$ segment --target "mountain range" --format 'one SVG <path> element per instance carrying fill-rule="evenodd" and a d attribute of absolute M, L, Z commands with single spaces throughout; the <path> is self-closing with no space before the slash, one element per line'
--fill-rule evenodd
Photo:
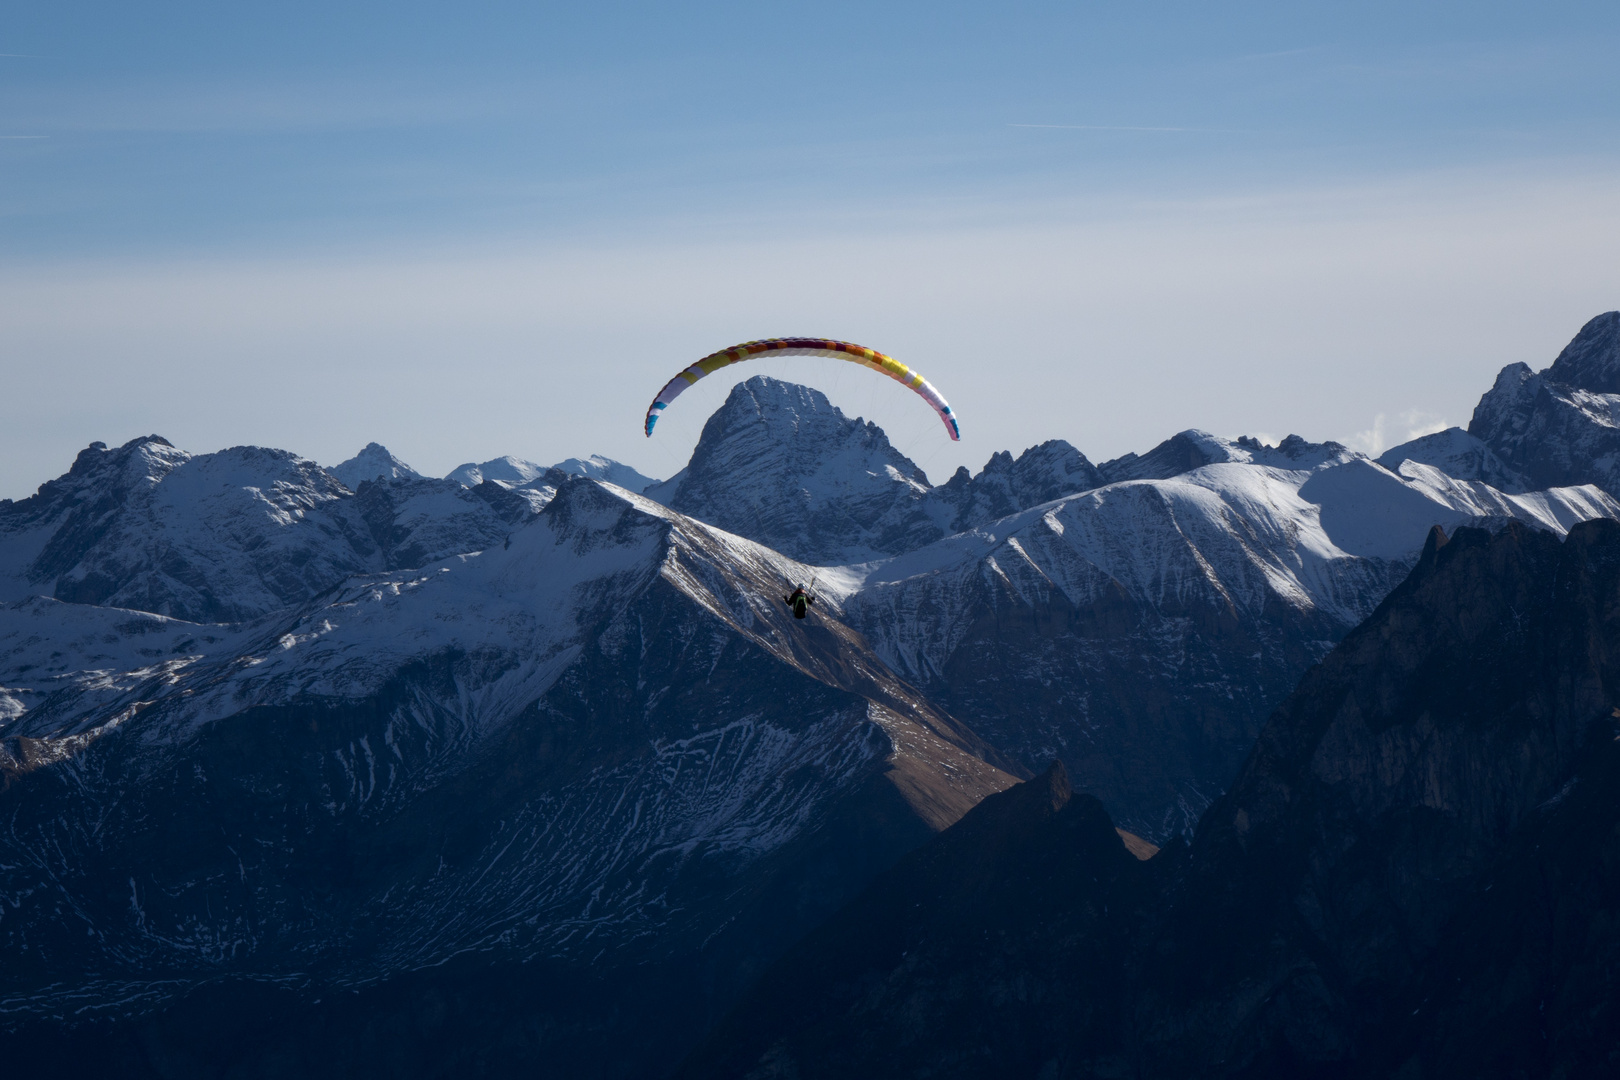
<path fill-rule="evenodd" d="M 509 457 L 426 479 L 375 443 L 330 471 L 286 451 L 242 447 L 194 457 L 153 436 L 112 449 L 96 443 L 30 499 L 0 503 L 0 813 L 0 1026 L 40 1074 L 121 1064 L 126 1075 L 415 1075 L 519 1071 L 540 1060 L 558 1075 L 661 1076 L 711 1032 L 707 1061 L 743 1061 L 720 1020 L 794 943 L 877 888 L 920 859 L 947 867 L 959 847 L 993 867 L 1069 835 L 1107 865 L 1131 918 L 1196 921 L 1208 889 L 1253 890 L 1242 858 L 1223 854 L 1180 901 L 1186 854 L 1216 850 L 1212 822 L 1282 784 L 1254 763 L 1330 669 L 1348 686 L 1396 662 L 1359 642 L 1433 564 L 1499 550 L 1524 550 L 1544 577 L 1594 519 L 1620 520 L 1612 440 L 1620 394 L 1620 313 L 1593 319 L 1545 372 L 1505 368 L 1469 424 L 1369 457 L 1335 444 L 1178 434 L 1148 452 L 1095 465 L 1066 442 L 1050 441 L 935 485 L 873 425 L 846 417 L 818 391 L 759 377 L 739 383 L 708 423 L 686 469 L 662 483 L 598 457 L 543 468 Z M 1061 1052 L 1176 1066 L 1217 1046 L 1224 1060 L 1273 1061 L 1265 1038 L 1232 1044 L 1219 972 L 1207 1002 L 1164 1001 L 1147 973 L 1129 1007 L 1185 1034 L 1126 1052 L 1078 1039 Z M 1513 808 L 1447 883 L 1480 881 L 1548 785 L 1578 767 L 1563 735 L 1555 762 L 1495 779 Z M 1386 1019 L 1341 1009 L 1364 985 L 1336 968 L 1323 997 L 1285 1000 L 1346 1018 L 1309 1053 L 1363 1045 Z M 1142 965 L 1075 911 L 1069 939 L 1099 964 Z M 1420 949 L 1377 992 L 1404 993 L 1433 972 Z M 810 619 L 794 621 L 779 599 L 798 580 L 817 593 Z M 1089 856 L 1053 866 L 1054 880 L 1087 873 Z M 1283 816 L 1288 837 L 1327 825 Z M 1327 858 L 1283 844 L 1294 867 Z M 1288 947 L 1322 963 L 1310 938 Z M 1410 934 L 1401 914 L 1377 933 Z M 1458 741 L 1457 770 L 1480 748 Z"/>

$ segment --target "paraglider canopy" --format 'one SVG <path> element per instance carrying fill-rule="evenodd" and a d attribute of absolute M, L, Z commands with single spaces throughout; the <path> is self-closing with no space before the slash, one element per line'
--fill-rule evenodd
<path fill-rule="evenodd" d="M 706 356 L 681 371 L 665 385 L 652 402 L 645 419 L 645 433 L 649 438 L 662 411 L 689 386 L 720 368 L 763 355 L 793 356 L 798 355 L 828 356 L 860 364 L 902 383 L 925 400 L 940 417 L 952 441 L 960 441 L 960 429 L 955 415 L 941 394 L 923 376 L 885 354 L 852 343 L 820 338 L 777 338 L 746 342 Z"/>

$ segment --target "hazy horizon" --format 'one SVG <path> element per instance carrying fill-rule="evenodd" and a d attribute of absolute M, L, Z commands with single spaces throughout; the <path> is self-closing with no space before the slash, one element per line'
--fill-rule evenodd
<path fill-rule="evenodd" d="M 1505 363 L 1545 367 L 1588 318 L 1620 306 L 1620 75 L 1609 61 L 1620 41 L 1620 9 L 1592 3 L 1330 7 L 1252 3 L 1217 12 L 1184 2 L 1097 11 L 1043 3 L 985 10 L 965 5 L 619 7 L 288 5 L 246 13 L 171 1 L 138 11 L 98 2 L 20 12 L 0 34 L 0 344 L 10 421 L 0 436 L 0 497 L 24 498 L 87 445 L 158 433 L 193 453 L 246 443 L 281 447 L 333 465 L 376 440 L 426 475 L 509 453 L 542 463 L 599 453 L 663 478 L 678 469 L 731 383 L 759 371 L 820 387 L 847 413 L 873 419 L 934 479 L 1055 437 L 1099 460 L 1144 450 L 1179 430 L 1338 440 L 1368 451 L 1467 416 Z M 964 441 L 949 444 L 929 410 L 893 384 L 828 360 L 754 362 L 706 380 L 675 404 L 650 441 L 639 428 L 648 400 L 674 371 L 707 352 L 750 338 L 791 334 L 843 337 L 888 352 L 927 374 L 960 413 Z"/>

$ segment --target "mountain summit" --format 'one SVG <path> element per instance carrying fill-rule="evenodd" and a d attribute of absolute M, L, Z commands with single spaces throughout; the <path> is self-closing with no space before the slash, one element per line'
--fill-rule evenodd
<path fill-rule="evenodd" d="M 1468 430 L 1529 486 L 1537 488 L 1593 483 L 1613 495 L 1620 495 L 1620 429 L 1615 419 L 1620 413 L 1620 315 L 1619 311 L 1602 314 L 1588 322 L 1548 368 L 1538 373 L 1522 362 L 1506 366 L 1475 409 Z"/>
<path fill-rule="evenodd" d="M 1104 480 L 1086 456 L 1061 439 L 1027 449 L 1015 459 L 1006 451 L 994 453 L 977 476 L 962 468 L 939 488 L 871 422 L 849 418 L 818 390 L 758 375 L 734 386 L 724 405 L 708 421 L 689 465 L 677 478 L 647 492 L 680 511 L 767 544 L 804 561 L 822 565 L 859 563 L 910 551 L 954 533 L 1013 514 L 1028 507 L 1099 486 Z"/>
<path fill-rule="evenodd" d="M 925 512 L 922 500 L 931 487 L 922 471 L 894 447 L 876 424 L 848 418 L 818 390 L 758 375 L 734 386 L 722 407 L 707 422 L 686 471 L 668 501 L 673 509 L 757 540 L 808 563 L 829 564 L 863 561 L 911 549 L 943 536 L 945 529 Z"/>
<path fill-rule="evenodd" d="M 363 482 L 376 480 L 421 479 L 421 475 L 377 442 L 371 442 L 355 456 L 327 470 L 353 491 Z"/>
<path fill-rule="evenodd" d="M 1545 374 L 1550 381 L 1575 388 L 1602 394 L 1620 394 L 1620 311 L 1612 311 L 1600 315 L 1589 321 L 1559 355 Z"/>

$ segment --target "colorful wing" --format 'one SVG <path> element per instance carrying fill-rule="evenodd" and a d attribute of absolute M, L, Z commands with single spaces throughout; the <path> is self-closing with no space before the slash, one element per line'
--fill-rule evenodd
<path fill-rule="evenodd" d="M 649 438 L 661 413 L 691 384 L 721 368 L 763 355 L 793 356 L 798 355 L 828 356 L 860 364 L 900 382 L 924 399 L 940 417 L 952 441 L 960 441 L 959 425 L 950 407 L 938 390 L 921 375 L 885 354 L 852 343 L 820 338 L 780 338 L 747 342 L 706 356 L 680 372 L 664 386 L 652 402 L 645 419 L 645 433 Z"/>

